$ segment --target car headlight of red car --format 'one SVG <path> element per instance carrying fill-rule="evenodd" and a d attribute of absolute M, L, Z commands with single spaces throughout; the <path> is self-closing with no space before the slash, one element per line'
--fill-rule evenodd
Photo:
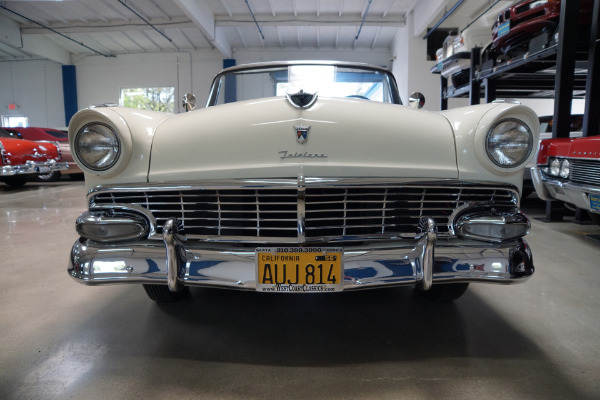
<path fill-rule="evenodd" d="M 566 159 L 559 159 L 555 158 L 550 160 L 549 167 L 545 169 L 545 172 L 554 177 L 560 177 L 565 179 L 569 178 L 570 172 L 570 162 Z"/>
<path fill-rule="evenodd" d="M 108 125 L 97 123 L 92 123 L 82 127 L 77 133 L 74 142 L 74 148 L 78 158 L 85 166 L 91 170 L 98 171 L 104 171 L 114 166 L 119 158 L 121 151 L 121 142 L 115 130 Z"/>

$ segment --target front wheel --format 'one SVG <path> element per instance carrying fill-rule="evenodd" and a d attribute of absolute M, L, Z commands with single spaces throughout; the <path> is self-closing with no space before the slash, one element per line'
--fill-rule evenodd
<path fill-rule="evenodd" d="M 39 174 L 37 178 L 36 177 L 36 181 L 41 182 L 54 182 L 59 180 L 62 174 L 58 171 L 53 171 L 55 172 L 51 172 L 44 174 Z"/>
<path fill-rule="evenodd" d="M 470 283 L 451 283 L 449 284 L 440 284 L 434 285 L 428 290 L 419 290 L 419 293 L 426 298 L 433 301 L 438 302 L 450 302 L 455 300 L 461 297 L 466 291 Z"/>
<path fill-rule="evenodd" d="M 174 302 L 179 300 L 186 296 L 189 291 L 189 287 L 185 287 L 181 292 L 174 292 L 170 291 L 167 285 L 159 285 L 143 284 L 143 288 L 150 299 L 154 301 L 159 303 Z"/>

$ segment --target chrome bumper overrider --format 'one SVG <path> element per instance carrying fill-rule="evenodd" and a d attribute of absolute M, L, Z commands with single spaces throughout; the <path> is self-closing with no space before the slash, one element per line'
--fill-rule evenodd
<path fill-rule="evenodd" d="M 0 176 L 10 176 L 32 174 L 46 173 L 68 169 L 69 167 L 67 162 L 57 162 L 53 160 L 46 162 L 38 162 L 28 161 L 24 164 L 18 165 L 5 165 L 0 168 Z"/>
<path fill-rule="evenodd" d="M 423 234 L 416 239 L 403 239 L 355 244 L 344 248 L 344 290 L 349 290 L 394 285 L 419 285 L 425 290 L 435 283 L 463 282 L 515 283 L 526 280 L 534 271 L 531 252 L 526 242 L 520 238 L 500 243 L 487 243 L 473 240 L 437 238 L 434 221 L 430 218 L 425 220 Z M 121 245 L 95 242 L 81 238 L 74 244 L 70 259 L 69 274 L 79 282 L 90 285 L 118 283 L 167 284 L 172 291 L 178 291 L 184 286 L 206 286 L 241 289 L 256 289 L 255 249 L 245 244 L 215 243 L 196 241 L 181 241 L 173 231 L 174 221 L 170 221 L 163 235 L 163 242 L 145 240 Z"/>
<path fill-rule="evenodd" d="M 534 166 L 531 170 L 531 174 L 535 189 L 537 194 L 540 199 L 548 201 L 557 200 L 563 201 L 574 205 L 582 209 L 595 212 L 598 212 L 591 209 L 589 197 L 590 194 L 600 195 L 600 188 L 588 185 L 559 180 L 560 179 L 552 179 L 542 174 L 541 170 Z"/>

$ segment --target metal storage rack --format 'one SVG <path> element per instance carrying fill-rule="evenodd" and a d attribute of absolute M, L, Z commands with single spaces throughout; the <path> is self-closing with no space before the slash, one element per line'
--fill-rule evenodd
<path fill-rule="evenodd" d="M 448 87 L 448 79 L 440 76 L 441 84 L 441 109 L 447 109 L 449 98 L 469 97 L 471 105 L 479 104 L 482 98 L 488 103 L 498 98 L 516 98 L 531 97 L 555 99 L 553 129 L 552 138 L 569 137 L 569 131 L 572 98 L 585 97 L 586 102 L 584 116 L 583 136 L 600 135 L 600 2 L 595 0 L 593 11 L 589 42 L 578 37 L 578 23 L 580 0 L 563 0 L 561 4 L 561 18 L 559 24 L 560 37 L 558 41 L 544 48 L 533 49 L 524 56 L 490 68 L 480 65 L 480 47 L 471 50 L 471 78 L 469 84 L 459 88 Z M 564 208 L 560 202 L 546 202 L 546 221 L 562 220 Z M 581 221 L 582 217 L 578 209 L 576 219 Z M 437 66 L 432 69 L 432 73 L 440 73 Z"/>

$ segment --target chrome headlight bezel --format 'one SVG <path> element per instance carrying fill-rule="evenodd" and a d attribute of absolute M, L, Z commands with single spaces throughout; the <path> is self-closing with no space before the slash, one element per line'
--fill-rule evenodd
<path fill-rule="evenodd" d="M 485 141 L 485 150 L 491 162 L 496 166 L 505 169 L 509 169 L 517 167 L 524 164 L 531 154 L 533 150 L 533 133 L 529 126 L 521 120 L 516 118 L 503 118 L 494 123 L 488 132 Z"/>
<path fill-rule="evenodd" d="M 76 134 L 73 142 L 75 153 L 80 162 L 87 168 L 92 171 L 100 172 L 108 170 L 116 165 L 121 155 L 122 149 L 121 139 L 116 129 L 108 124 L 100 122 L 91 122 L 81 127 Z M 93 134 L 92 131 L 105 140 L 105 143 L 100 142 L 97 137 L 95 142 L 83 144 L 81 139 L 85 139 L 85 135 Z M 95 157 L 90 151 L 91 146 L 104 146 L 104 150 L 96 151 Z M 97 161 L 92 161 L 96 157 Z"/>

